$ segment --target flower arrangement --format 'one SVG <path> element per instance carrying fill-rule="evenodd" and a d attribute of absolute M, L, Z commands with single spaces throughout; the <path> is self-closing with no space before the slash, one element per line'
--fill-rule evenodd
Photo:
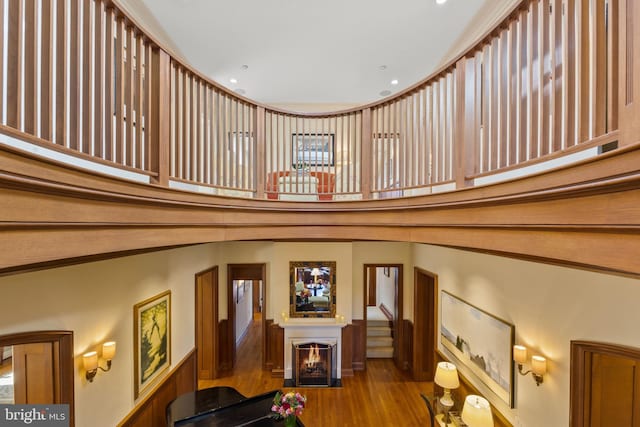
<path fill-rule="evenodd" d="M 306 396 L 300 394 L 300 393 L 292 391 L 284 394 L 279 391 L 275 395 L 271 411 L 286 419 L 293 419 L 301 415 L 306 403 Z"/>

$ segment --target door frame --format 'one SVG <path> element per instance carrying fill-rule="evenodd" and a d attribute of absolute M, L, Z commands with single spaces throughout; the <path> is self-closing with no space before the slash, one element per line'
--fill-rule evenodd
<path fill-rule="evenodd" d="M 363 327 L 361 333 L 361 340 L 363 344 L 364 362 L 364 366 L 365 370 L 367 359 L 366 355 L 367 339 L 367 309 L 368 285 L 367 274 L 369 268 L 388 267 L 394 267 L 398 269 L 398 279 L 395 285 L 394 298 L 397 321 L 395 323 L 393 328 L 394 362 L 397 368 L 401 370 L 406 370 L 403 344 L 404 340 L 403 298 L 404 270 L 404 264 L 398 263 L 368 263 L 363 265 Z"/>
<path fill-rule="evenodd" d="M 412 375 L 414 380 L 425 381 L 432 381 L 435 373 L 436 362 L 438 318 L 438 275 L 432 272 L 416 267 L 414 267 L 414 295 L 413 299 L 414 307 L 414 314 L 412 356 Z M 426 304 L 418 298 L 420 291 L 419 287 L 420 283 L 419 276 L 427 276 L 432 283 L 431 305 Z M 416 319 L 420 319 L 425 315 L 431 318 L 433 327 L 423 326 Z M 428 354 L 422 351 L 423 346 L 430 341 L 433 351 Z M 424 311 L 429 309 L 432 313 L 426 312 Z"/>
<path fill-rule="evenodd" d="M 261 352 L 262 368 L 266 370 L 266 351 L 267 339 L 266 320 L 268 287 L 266 273 L 266 263 L 237 263 L 233 264 L 227 264 L 227 289 L 228 325 L 227 329 L 228 341 L 226 344 L 231 351 L 232 356 L 231 361 L 231 368 L 235 367 L 236 359 L 235 324 L 235 301 L 233 291 L 233 280 L 261 280 L 263 285 L 263 304 L 262 308 L 263 314 L 261 317 L 262 344 Z"/>

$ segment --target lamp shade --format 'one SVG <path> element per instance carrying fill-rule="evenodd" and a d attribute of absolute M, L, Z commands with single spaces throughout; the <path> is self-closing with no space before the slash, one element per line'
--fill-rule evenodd
<path fill-rule="evenodd" d="M 317 276 L 321 274 L 320 269 L 318 268 L 313 268 L 311 272 L 312 277 L 313 276 Z"/>
<path fill-rule="evenodd" d="M 107 360 L 111 360 L 114 358 L 116 351 L 116 342 L 114 341 L 109 341 L 111 342 L 106 342 L 103 344 L 102 351 L 102 355 L 103 359 Z"/>
<path fill-rule="evenodd" d="M 461 417 L 465 424 L 471 427 L 494 427 L 491 409 L 488 401 L 483 397 L 475 395 L 468 395 L 463 406 Z"/>
<path fill-rule="evenodd" d="M 535 355 L 533 357 L 532 355 L 531 366 L 532 372 L 537 375 L 543 375 L 546 373 L 547 367 L 547 363 L 545 358 L 541 356 Z"/>
<path fill-rule="evenodd" d="M 90 351 L 92 352 L 85 353 L 83 356 L 83 361 L 84 369 L 87 371 L 92 371 L 97 369 L 98 365 L 98 356 L 96 351 Z"/>
<path fill-rule="evenodd" d="M 435 373 L 434 382 L 438 385 L 446 389 L 454 389 L 459 387 L 459 380 L 456 366 L 454 364 L 447 362 L 439 362 Z"/>
<path fill-rule="evenodd" d="M 514 361 L 518 363 L 519 364 L 525 364 L 527 361 L 527 348 L 521 345 L 514 345 L 513 350 L 513 355 Z"/>

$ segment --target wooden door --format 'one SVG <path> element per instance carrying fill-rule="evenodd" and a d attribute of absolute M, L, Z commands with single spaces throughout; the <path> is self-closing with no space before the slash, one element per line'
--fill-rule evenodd
<path fill-rule="evenodd" d="M 219 360 L 218 359 L 218 345 L 217 345 L 219 333 L 218 312 L 218 266 L 213 268 L 196 274 L 196 306 L 195 327 L 196 335 L 198 380 L 213 379 L 218 377 Z"/>
<path fill-rule="evenodd" d="M 377 306 L 377 267 L 373 266 L 369 266 L 367 269 L 368 288 L 367 297 L 367 306 Z"/>
<path fill-rule="evenodd" d="M 619 426 L 640 427 L 640 349 L 604 344 L 580 342 L 572 342 L 571 379 L 571 426 L 578 427 L 598 427 Z"/>
<path fill-rule="evenodd" d="M 50 404 L 58 401 L 58 396 L 56 396 L 55 382 L 56 374 L 54 366 L 54 343 L 50 342 L 43 342 L 39 343 L 13 345 L 14 392 L 14 400 L 16 404 Z"/>
<path fill-rule="evenodd" d="M 435 370 L 436 333 L 437 317 L 436 303 L 437 293 L 437 275 L 416 268 L 414 278 L 414 314 L 413 343 L 413 378 L 417 381 L 432 381 L 434 376 Z"/>

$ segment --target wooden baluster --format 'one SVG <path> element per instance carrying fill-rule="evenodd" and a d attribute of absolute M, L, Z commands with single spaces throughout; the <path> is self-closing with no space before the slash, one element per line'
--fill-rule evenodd
<path fill-rule="evenodd" d="M 92 124 L 93 96 L 92 92 L 94 75 L 92 56 L 93 44 L 91 36 L 93 29 L 93 21 L 91 11 L 92 0 L 84 0 L 82 3 L 82 15 L 81 24 L 82 32 L 79 36 L 82 46 L 81 53 L 82 57 L 81 64 L 82 75 L 81 98 L 81 114 L 77 114 L 82 118 L 78 126 L 83 130 L 80 136 L 81 140 L 79 144 L 79 150 L 86 154 L 93 155 L 93 150 L 92 137 L 93 139 Z"/>
<path fill-rule="evenodd" d="M 94 113 L 93 142 L 94 155 L 99 158 L 104 158 L 104 146 L 105 142 L 103 138 L 104 121 L 103 108 L 104 102 L 103 93 L 105 85 L 105 70 L 103 66 L 103 44 L 105 44 L 103 23 L 105 16 L 104 3 L 99 0 L 94 2 L 94 32 L 95 36 L 94 47 L 94 62 L 93 66 L 94 74 L 95 89 L 93 93 L 93 107 Z M 108 45 L 109 40 L 105 41 Z"/>
<path fill-rule="evenodd" d="M 113 108 L 117 98 L 114 94 L 114 82 L 117 77 L 114 73 L 114 57 L 117 53 L 114 50 L 114 34 L 113 30 L 114 24 L 114 11 L 112 7 L 107 7 L 106 11 L 105 26 L 105 50 L 104 73 L 104 159 L 114 161 L 113 148 L 113 122 L 114 112 Z"/>
<path fill-rule="evenodd" d="M 49 142 L 53 142 L 52 116 L 54 109 L 54 84 L 53 80 L 54 64 L 53 51 L 54 53 L 54 45 L 53 28 L 55 16 L 52 10 L 51 2 L 47 1 L 41 3 L 41 31 L 39 44 L 41 48 L 41 65 L 40 70 L 41 76 L 40 80 L 41 84 L 40 95 L 40 137 Z M 2 103 L 1 88 L 0 90 L 0 104 Z M 0 117 L 2 117 L 2 107 L 0 106 Z M 2 74 L 0 71 L 0 82 L 2 82 Z M 0 10 L 4 10 L 2 4 L 0 4 Z M 0 58 L 2 54 L 2 48 L 0 48 Z M 0 37 L 0 44 L 2 44 L 2 37 Z M 2 67 L 2 62 L 0 59 L 0 67 Z M 0 31 L 4 30 L 0 26 Z"/>
<path fill-rule="evenodd" d="M 23 102 L 24 114 L 22 118 L 23 124 L 21 126 L 25 133 L 32 135 L 36 135 L 36 130 L 37 118 L 36 113 L 37 97 L 37 71 L 36 73 L 37 56 L 37 33 L 37 18 L 36 14 L 35 1 L 27 0 L 24 4 L 24 85 Z"/>
<path fill-rule="evenodd" d="M 254 109 L 255 149 L 255 169 L 256 173 L 255 180 L 256 198 L 261 199 L 265 198 L 266 176 L 266 171 L 272 169 L 267 169 L 267 155 L 268 149 L 266 143 L 266 112 L 264 107 L 259 106 Z"/>
<path fill-rule="evenodd" d="M 134 76 L 135 88 L 134 96 L 135 114 L 135 129 L 135 167 L 139 168 L 144 170 L 144 166 L 146 159 L 147 152 L 143 138 L 143 126 L 144 114 L 143 110 L 144 90 L 143 72 L 144 70 L 144 53 L 145 47 L 143 43 L 143 34 L 136 34 L 135 41 L 136 51 Z"/>
<path fill-rule="evenodd" d="M 169 55 L 161 49 L 153 49 L 150 53 L 150 60 L 147 64 L 149 71 L 147 78 L 152 79 L 153 83 L 151 94 L 148 120 L 150 152 L 150 169 L 157 174 L 151 181 L 162 186 L 168 186 L 171 173 L 170 157 L 171 121 L 171 96 L 172 80 L 171 71 L 172 65 Z"/>
<path fill-rule="evenodd" d="M 371 167 L 372 161 L 372 141 L 371 137 L 372 133 L 371 108 L 367 108 L 363 110 L 362 119 L 361 151 L 362 155 L 361 164 L 361 187 L 360 187 L 363 199 L 367 200 L 371 198 L 372 177 L 371 173 L 372 171 Z"/>
<path fill-rule="evenodd" d="M 607 15 L 608 19 L 607 26 L 607 85 L 607 106 L 606 127 L 605 132 L 611 132 L 618 129 L 619 99 L 619 50 L 620 46 L 619 39 L 620 28 L 619 21 L 619 8 L 617 0 L 612 0 L 607 3 L 608 7 Z"/>
<path fill-rule="evenodd" d="M 115 110 L 116 108 L 115 129 L 115 161 L 120 164 L 124 164 L 124 130 L 125 86 L 125 70 L 124 57 L 125 53 L 124 42 L 124 22 L 123 18 L 119 16 L 116 23 L 116 46 L 115 51 L 116 73 Z"/>

